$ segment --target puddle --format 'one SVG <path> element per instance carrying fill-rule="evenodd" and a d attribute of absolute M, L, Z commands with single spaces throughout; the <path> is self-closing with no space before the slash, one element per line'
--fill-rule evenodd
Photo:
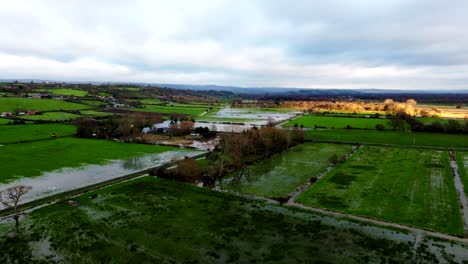
<path fill-rule="evenodd" d="M 22 178 L 6 184 L 0 184 L 0 191 L 16 185 L 29 185 L 33 187 L 30 192 L 23 196 L 22 203 L 52 195 L 116 178 L 143 170 L 158 166 L 176 159 L 180 159 L 186 156 L 194 156 L 200 154 L 200 151 L 184 151 L 171 151 L 155 154 L 150 154 L 138 157 L 131 158 L 123 160 L 111 160 L 104 164 L 100 165 L 90 164 L 75 168 L 66 168 L 44 173 L 40 176 L 33 178 Z M 0 209 L 4 208 L 0 204 Z"/>

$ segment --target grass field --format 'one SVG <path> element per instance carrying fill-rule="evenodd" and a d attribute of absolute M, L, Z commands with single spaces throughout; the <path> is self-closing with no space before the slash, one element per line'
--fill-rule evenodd
<path fill-rule="evenodd" d="M 12 125 L 2 126 L 0 129 L 0 144 L 8 144 L 21 142 L 26 141 L 38 140 L 45 139 L 51 139 L 52 133 L 56 133 L 56 137 L 61 137 L 74 135 L 76 132 L 76 127 L 71 125 L 59 124 L 37 124 L 33 125 Z"/>
<path fill-rule="evenodd" d="M 386 144 L 407 145 L 424 146 L 453 148 L 468 148 L 468 135 L 456 134 L 423 133 L 417 133 L 394 131 L 382 131 L 338 129 L 333 130 L 315 130 L 305 131 L 305 135 L 306 139 L 317 140 L 329 140 L 333 141 L 356 142 L 371 143 Z"/>
<path fill-rule="evenodd" d="M 0 263 L 6 263 L 13 258 L 16 263 L 49 263 L 57 261 L 65 263 L 370 263 L 437 263 L 445 259 L 460 260 L 448 251 L 453 247 L 463 250 L 460 244 L 424 239 L 416 248 L 405 233 L 395 233 L 396 241 L 385 238 L 381 229 L 361 226 L 355 223 L 327 218 L 312 213 L 248 200 L 176 182 L 146 177 L 103 189 L 74 198 L 75 204 L 60 203 L 47 206 L 36 210 L 22 220 L 20 234 L 15 233 L 13 224 L 0 224 Z M 96 199 L 88 198 L 94 193 L 98 194 Z M 375 235 L 368 234 L 374 230 Z"/>
<path fill-rule="evenodd" d="M 107 103 L 102 101 L 94 100 L 79 100 L 78 103 L 91 106 L 97 107 L 102 105 L 106 105 Z"/>
<path fill-rule="evenodd" d="M 386 129 L 390 129 L 390 126 L 388 124 L 388 119 L 364 118 L 337 117 L 323 116 L 316 116 L 308 115 L 306 116 L 302 116 L 296 119 L 287 122 L 282 126 L 287 126 L 302 125 L 307 128 L 312 128 L 315 126 L 330 128 L 345 128 L 349 125 L 351 128 L 368 129 L 375 129 L 378 124 L 383 125 Z"/>
<path fill-rule="evenodd" d="M 149 105 L 144 105 L 144 108 L 137 108 L 131 109 L 135 111 L 149 112 L 153 112 L 167 114 L 174 113 L 179 114 L 183 114 L 197 116 L 201 114 L 207 110 L 208 108 L 197 107 L 187 106 L 169 106 Z"/>
<path fill-rule="evenodd" d="M 146 105 L 155 104 L 162 104 L 162 101 L 160 99 L 154 98 L 150 98 L 152 99 L 144 99 L 140 100 L 141 103 Z"/>
<path fill-rule="evenodd" d="M 87 96 L 88 92 L 83 90 L 73 89 L 48 89 L 47 91 L 55 95 L 61 95 L 70 96 L 83 97 Z"/>
<path fill-rule="evenodd" d="M 127 158 L 149 153 L 157 153 L 169 150 L 175 150 L 175 148 L 163 146 L 135 144 L 130 144 L 101 140 L 73 138 L 64 138 L 60 139 L 33 142 L 1 146 L 0 160 L 9 160 L 0 165 L 0 183 L 21 177 L 28 177 L 39 176 L 42 172 L 55 170 L 66 167 L 78 167 L 84 164 L 105 164 L 107 160 Z"/>
<path fill-rule="evenodd" d="M 62 121 L 79 118 L 81 116 L 80 115 L 68 113 L 66 112 L 46 112 L 39 115 L 20 116 L 24 119 L 29 120 L 38 120 L 57 121 Z"/>
<path fill-rule="evenodd" d="M 2 118 L 0 118 L 0 125 L 3 125 L 8 124 L 13 122 L 13 120 Z"/>
<path fill-rule="evenodd" d="M 250 174 L 246 179 L 239 183 L 232 183 L 233 176 L 236 172 L 225 178 L 221 183 L 221 187 L 250 194 L 254 194 L 267 197 L 285 197 L 294 192 L 296 188 L 306 183 L 311 179 L 320 175 L 330 164 L 328 158 L 334 154 L 339 157 L 343 156 L 351 151 L 351 146 L 347 145 L 312 143 L 307 143 L 295 147 L 289 151 L 274 155 L 269 159 L 262 161 L 248 167 Z"/>
<path fill-rule="evenodd" d="M 50 99 L 43 99 L 21 98 L 0 98 L 0 112 L 13 112 L 17 109 L 28 110 L 47 111 L 62 110 L 74 110 L 87 109 L 91 107 L 89 106 L 83 105 L 64 101 L 60 100 Z"/>
<path fill-rule="evenodd" d="M 440 151 L 398 148 L 376 147 L 364 147 L 358 154 L 309 189 L 298 198 L 298 202 L 307 205 L 326 208 L 356 214 L 378 218 L 388 221 L 416 226 L 454 234 L 463 234 L 463 225 L 459 208 L 458 196 L 455 189 L 447 151 Z"/>
<path fill-rule="evenodd" d="M 83 115 L 96 116 L 109 116 L 114 114 L 107 112 L 103 112 L 92 110 L 83 110 L 85 111 L 81 111 L 79 112 Z"/>

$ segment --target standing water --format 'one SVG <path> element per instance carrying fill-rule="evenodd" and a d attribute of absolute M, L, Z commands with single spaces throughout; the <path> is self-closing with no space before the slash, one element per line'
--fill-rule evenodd
<path fill-rule="evenodd" d="M 40 176 L 33 178 L 22 178 L 6 184 L 0 184 L 0 190 L 19 185 L 27 185 L 32 186 L 32 190 L 23 196 L 21 203 L 32 201 L 41 198 L 83 187 L 130 174 L 162 165 L 176 159 L 180 159 L 186 156 L 193 156 L 198 155 L 202 152 L 196 151 L 184 151 L 169 151 L 156 154 L 152 154 L 120 160 L 111 160 L 104 164 L 100 165 L 90 164 L 75 168 L 64 168 L 44 173 Z"/>

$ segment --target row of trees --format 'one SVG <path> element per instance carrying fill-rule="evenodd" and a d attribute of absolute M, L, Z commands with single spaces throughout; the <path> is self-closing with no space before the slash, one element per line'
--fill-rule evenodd
<path fill-rule="evenodd" d="M 416 132 L 422 132 L 453 133 L 468 133 L 468 119 L 461 121 L 453 120 L 449 120 L 445 123 L 435 122 L 428 124 L 423 123 L 412 116 L 407 114 L 402 111 L 394 116 L 390 119 L 389 124 L 396 130 L 404 130 L 407 123 L 410 127 L 411 131 Z"/>
<path fill-rule="evenodd" d="M 175 169 L 167 170 L 159 170 L 152 173 L 161 177 L 174 178 L 183 181 L 194 182 L 198 182 L 202 181 L 206 184 L 212 184 L 227 173 L 233 171 L 237 171 L 241 176 L 247 171 L 246 166 L 260 159 L 269 157 L 274 154 L 285 150 L 304 141 L 304 135 L 301 129 L 284 130 L 271 126 L 259 128 L 253 128 L 247 131 L 240 133 L 228 133 L 222 135 L 219 144 L 207 157 L 208 165 L 203 167 L 193 159 L 188 158 L 177 162 Z"/>
<path fill-rule="evenodd" d="M 127 137 L 140 134 L 142 129 L 147 126 L 151 126 L 156 123 L 159 123 L 163 121 L 162 114 L 152 113 L 132 112 L 134 113 L 129 113 L 123 114 L 117 117 L 113 116 L 103 120 L 99 120 L 92 118 L 85 118 L 77 119 L 74 123 L 77 127 L 77 136 L 91 138 L 89 137 L 110 139 L 112 137 Z"/>
<path fill-rule="evenodd" d="M 334 102 L 330 101 L 287 101 L 281 104 L 283 107 L 314 112 L 317 111 L 342 111 L 359 113 L 357 112 L 384 112 L 391 115 L 402 112 L 412 115 L 418 115 L 431 116 L 437 113 L 423 109 L 417 109 L 417 102 L 413 99 L 409 99 L 405 102 L 396 102 L 391 99 L 385 99 L 383 103 L 376 102 L 354 101 L 338 101 Z"/>

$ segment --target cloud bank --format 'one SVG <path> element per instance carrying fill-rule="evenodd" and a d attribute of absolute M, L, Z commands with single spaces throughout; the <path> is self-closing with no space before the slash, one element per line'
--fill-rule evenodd
<path fill-rule="evenodd" d="M 385 88 L 408 89 L 468 89 L 468 15 L 468 2 L 460 1 L 413 0 L 391 0 L 387 1 L 359 0 L 348 1 L 262 0 L 138 1 L 39 0 L 35 1 L 3 1 L 0 10 L 0 77 L 14 79 L 31 78 L 70 81 L 107 81 L 233 85 L 240 86 L 270 86 L 324 88 Z"/>

